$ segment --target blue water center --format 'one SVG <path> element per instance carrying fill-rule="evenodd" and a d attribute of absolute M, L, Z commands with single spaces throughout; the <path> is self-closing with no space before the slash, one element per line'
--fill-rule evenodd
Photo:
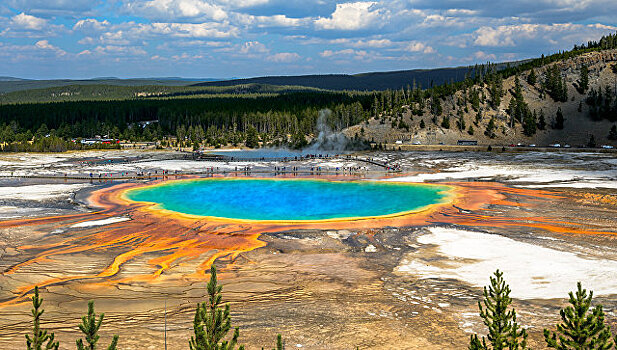
<path fill-rule="evenodd" d="M 416 210 L 434 204 L 442 202 L 446 196 L 447 187 L 443 186 L 369 181 L 330 181 L 310 179 L 237 179 L 213 178 L 184 181 L 174 181 L 154 186 L 138 188 L 127 192 L 126 196 L 132 201 L 156 203 L 160 208 L 186 214 L 233 219 L 294 221 L 383 216 Z"/>

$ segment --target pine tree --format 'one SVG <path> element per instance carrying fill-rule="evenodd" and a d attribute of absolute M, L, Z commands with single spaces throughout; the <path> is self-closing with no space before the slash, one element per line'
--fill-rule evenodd
<path fill-rule="evenodd" d="M 530 72 L 527 77 L 527 83 L 532 86 L 536 84 L 537 80 L 537 77 L 534 69 L 532 68 Z"/>
<path fill-rule="evenodd" d="M 479 125 L 479 124 L 482 120 L 482 111 L 483 110 L 479 109 L 476 115 L 474 123 L 477 125 Z"/>
<path fill-rule="evenodd" d="M 545 130 L 547 124 L 546 121 L 543 109 L 541 109 L 540 112 L 540 116 L 539 116 L 537 128 L 540 130 Z"/>
<path fill-rule="evenodd" d="M 527 349 L 527 334 L 525 329 L 521 329 L 517 322 L 515 309 L 508 309 L 513 300 L 509 296 L 511 291 L 509 287 L 505 282 L 503 278 L 503 273 L 497 270 L 490 279 L 491 284 L 488 288 L 484 287 L 484 298 L 483 302 L 478 301 L 478 305 L 480 312 L 480 316 L 488 329 L 488 334 L 486 338 L 482 337 L 482 341 L 477 335 L 471 335 L 469 349 L 482 349 L 486 350 L 490 349 L 487 343 L 487 340 L 493 350 L 522 350 Z"/>
<path fill-rule="evenodd" d="M 87 345 L 85 347 L 82 339 L 77 339 L 76 344 L 78 350 L 95 350 L 97 342 L 100 338 L 98 331 L 102 324 L 104 318 L 104 314 L 100 314 L 97 322 L 94 307 L 94 302 L 89 300 L 88 307 L 88 314 L 82 317 L 82 324 L 79 325 L 79 329 L 84 333 Z M 118 336 L 114 334 L 111 344 L 107 348 L 107 350 L 116 350 L 118 340 Z"/>
<path fill-rule="evenodd" d="M 518 109 L 517 103 L 515 98 L 512 98 L 509 103 L 508 108 L 508 113 L 510 116 L 510 127 L 514 127 L 514 122 L 518 119 L 517 115 Z"/>
<path fill-rule="evenodd" d="M 580 72 L 580 76 L 578 82 L 578 91 L 582 94 L 586 92 L 589 86 L 589 78 L 588 73 L 589 73 L 587 65 L 583 65 L 581 68 Z"/>
<path fill-rule="evenodd" d="M 277 341 L 275 349 L 272 350 L 284 350 L 285 348 L 283 342 L 282 337 L 279 333 L 277 336 Z M 264 350 L 263 346 L 262 349 L 263 350 Z"/>
<path fill-rule="evenodd" d="M 379 101 L 376 95 L 375 96 L 373 104 L 373 116 L 376 117 L 378 116 L 379 110 Z"/>
<path fill-rule="evenodd" d="M 486 341 L 483 337 L 481 342 L 479 338 L 475 334 L 471 336 L 470 340 L 470 344 L 468 348 L 468 350 L 487 350 L 488 348 Z"/>
<path fill-rule="evenodd" d="M 487 124 L 485 132 L 485 135 L 491 138 L 494 138 L 495 136 L 495 135 L 494 131 L 496 127 L 495 118 L 493 117 L 491 117 L 488 124 Z"/>
<path fill-rule="evenodd" d="M 245 145 L 250 148 L 256 148 L 259 146 L 258 141 L 258 134 L 256 129 L 252 126 L 250 126 L 247 131 L 247 133 Z"/>
<path fill-rule="evenodd" d="M 424 129 L 426 126 L 424 120 L 421 120 L 420 123 L 419 127 L 422 129 Z"/>
<path fill-rule="evenodd" d="M 535 134 L 536 132 L 536 123 L 535 110 L 533 114 L 527 110 L 524 117 L 523 122 L 523 131 L 526 136 L 531 136 Z"/>
<path fill-rule="evenodd" d="M 553 126 L 553 129 L 563 129 L 564 127 L 564 120 L 565 120 L 561 109 L 559 106 L 556 114 L 555 122 Z"/>
<path fill-rule="evenodd" d="M 303 133 L 299 132 L 296 132 L 292 137 L 292 148 L 297 149 L 301 149 L 308 145 L 308 143 Z"/>
<path fill-rule="evenodd" d="M 210 271 L 211 276 L 207 285 L 208 301 L 197 305 L 193 326 L 194 330 L 194 334 L 189 342 L 190 350 L 231 350 L 235 349 L 239 335 L 239 329 L 235 328 L 232 338 L 228 341 L 223 341 L 231 327 L 230 309 L 229 304 L 225 304 L 224 309 L 221 308 L 222 293 L 222 286 L 218 286 L 216 268 L 212 265 Z M 241 346 L 237 349 L 243 350 L 245 346 Z"/>
<path fill-rule="evenodd" d="M 501 76 L 495 79 L 497 80 L 492 81 L 489 87 L 490 92 L 491 96 L 490 105 L 494 108 L 498 108 L 501 102 L 501 98 L 503 95 L 503 82 L 501 78 Z"/>
<path fill-rule="evenodd" d="M 518 75 L 516 75 L 515 78 L 515 85 L 514 98 L 518 99 L 516 100 L 522 99 L 523 95 L 522 94 L 522 89 Z"/>
<path fill-rule="evenodd" d="M 592 133 L 592 135 L 590 135 L 590 138 L 587 144 L 587 147 L 591 148 L 595 148 L 596 146 L 596 142 L 595 137 Z"/>
<path fill-rule="evenodd" d="M 444 129 L 449 129 L 450 127 L 450 120 L 449 116 L 444 116 L 441 123 L 441 127 L 446 128 Z"/>
<path fill-rule="evenodd" d="M 431 112 L 436 116 L 438 116 L 442 114 L 443 110 L 440 100 L 440 98 L 433 96 L 431 99 Z"/>
<path fill-rule="evenodd" d="M 33 318 L 33 333 L 31 338 L 29 334 L 25 336 L 28 350 L 42 350 L 44 342 L 47 342 L 44 349 L 49 350 L 57 350 L 59 347 L 59 342 L 54 340 L 55 336 L 54 333 L 49 333 L 45 330 L 40 330 L 40 318 L 44 311 L 41 307 L 44 299 L 39 298 L 39 292 L 38 287 L 36 285 L 32 299 L 33 308 L 31 310 Z"/>
<path fill-rule="evenodd" d="M 43 123 L 36 132 L 34 136 L 36 137 L 34 138 L 40 139 L 46 137 L 49 133 L 50 132 L 46 124 L 44 123 Z"/>
<path fill-rule="evenodd" d="M 615 125 L 613 125 L 610 130 L 608 137 L 609 140 L 617 140 L 617 126 Z"/>
<path fill-rule="evenodd" d="M 457 121 L 457 125 L 460 131 L 464 131 L 466 128 L 466 124 L 465 120 L 463 116 L 460 116 L 458 120 Z"/>
<path fill-rule="evenodd" d="M 546 73 L 546 77 L 543 83 L 543 87 L 547 90 L 548 95 L 552 97 L 554 101 L 561 102 L 565 102 L 568 100 L 567 91 L 567 85 L 565 79 L 562 78 L 561 73 L 559 69 L 555 64 L 547 69 Z"/>
<path fill-rule="evenodd" d="M 472 107 L 474 111 L 478 111 L 480 106 L 480 99 L 478 91 L 475 88 L 470 91 L 470 102 Z"/>
<path fill-rule="evenodd" d="M 593 294 L 591 290 L 588 295 L 586 290 L 582 289 L 582 285 L 578 281 L 576 294 L 569 292 L 569 302 L 571 305 L 561 310 L 560 312 L 562 323 L 556 325 L 557 332 L 553 332 L 546 329 L 544 331 L 545 340 L 548 347 L 561 350 L 577 350 L 581 349 L 598 350 L 607 350 L 613 348 L 613 341 L 609 326 L 605 324 L 602 305 L 598 305 L 591 309 L 591 305 Z"/>

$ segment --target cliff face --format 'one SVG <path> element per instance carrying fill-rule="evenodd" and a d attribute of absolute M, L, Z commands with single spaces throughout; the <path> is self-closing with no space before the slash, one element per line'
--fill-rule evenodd
<path fill-rule="evenodd" d="M 593 52 L 584 54 L 564 61 L 553 63 L 553 65 L 557 65 L 562 71 L 571 73 L 579 70 L 583 65 L 587 65 L 590 71 L 604 68 L 609 63 L 617 61 L 617 50 L 604 50 L 606 51 Z"/>
<path fill-rule="evenodd" d="M 387 115 L 382 118 L 370 120 L 368 124 L 357 125 L 345 130 L 348 136 L 363 135 L 365 139 L 390 143 L 397 141 L 410 142 L 420 142 L 424 144 L 455 144 L 457 140 L 464 139 L 476 140 L 481 144 L 504 144 L 519 143 L 545 145 L 554 143 L 569 144 L 573 146 L 586 145 L 592 134 L 598 145 L 609 144 L 617 146 L 617 141 L 607 139 L 612 125 L 617 124 L 606 119 L 594 120 L 590 117 L 591 107 L 585 102 L 590 91 L 602 89 L 604 94 L 607 87 L 611 89 L 612 98 L 615 99 L 617 88 L 617 74 L 614 67 L 617 63 L 617 49 L 588 53 L 569 59 L 549 64 L 535 69 L 538 81 L 532 85 L 528 84 L 526 79 L 530 71 L 522 72 L 519 76 L 524 101 L 537 115 L 544 114 L 547 125 L 546 130 L 537 130 L 533 136 L 524 136 L 523 127 L 518 121 L 512 125 L 508 107 L 514 95 L 515 77 L 504 78 L 503 85 L 504 95 L 499 106 L 492 108 L 489 103 L 490 93 L 488 86 L 484 84 L 474 86 L 480 93 L 480 106 L 482 117 L 477 121 L 477 111 L 473 110 L 470 102 L 465 103 L 465 93 L 460 91 L 441 101 L 443 112 L 440 116 L 433 116 L 426 107 L 422 116 L 413 116 L 408 108 L 404 111 L 402 121 L 409 126 L 409 130 L 398 128 L 398 122 L 392 122 L 397 119 Z M 546 80 L 547 69 L 557 67 L 566 84 L 568 100 L 564 102 L 556 102 L 543 91 L 542 82 Z M 576 89 L 582 66 L 588 66 L 589 89 L 582 94 Z M 555 120 L 559 108 L 562 112 L 565 119 L 563 129 L 555 129 L 551 127 Z M 485 131 L 492 117 L 496 126 L 494 138 L 486 136 Z M 444 117 L 449 117 L 450 128 L 443 128 L 442 122 Z M 457 126 L 461 119 L 465 122 L 466 130 L 460 130 Z M 469 133 L 469 126 L 473 127 L 473 135 Z M 425 128 L 419 127 L 423 120 Z"/>

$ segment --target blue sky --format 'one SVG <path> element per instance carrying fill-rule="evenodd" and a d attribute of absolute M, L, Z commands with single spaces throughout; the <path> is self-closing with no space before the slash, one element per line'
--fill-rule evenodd
<path fill-rule="evenodd" d="M 208 78 L 246 77 L 268 75 L 347 73 L 466 65 L 491 61 L 515 60 L 571 48 L 573 44 L 587 41 L 617 30 L 617 0 L 391 0 L 385 1 L 269 0 L 0 0 L 0 76 L 46 79 L 50 78 L 133 77 L 161 77 L 170 76 Z"/>

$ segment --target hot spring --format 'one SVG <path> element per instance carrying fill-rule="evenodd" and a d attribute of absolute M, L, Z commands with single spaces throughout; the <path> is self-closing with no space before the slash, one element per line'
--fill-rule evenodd
<path fill-rule="evenodd" d="M 332 181 L 312 179 L 260 179 L 238 178 L 210 178 L 190 180 L 174 181 L 128 190 L 125 195 L 127 199 L 138 202 L 154 203 L 157 208 L 190 215 L 244 220 L 283 221 L 307 221 L 388 216 L 416 211 L 431 205 L 441 203 L 447 199 L 449 187 L 435 185 L 369 181 Z"/>

